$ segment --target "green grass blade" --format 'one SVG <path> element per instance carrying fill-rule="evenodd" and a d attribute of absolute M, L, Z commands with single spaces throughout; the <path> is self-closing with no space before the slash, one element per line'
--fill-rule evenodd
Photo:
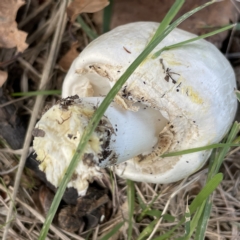
<path fill-rule="evenodd" d="M 209 183 L 213 177 L 215 177 L 220 168 L 221 165 L 226 155 L 229 150 L 229 146 L 227 144 L 225 147 L 220 150 L 215 150 L 212 155 L 210 159 L 208 176 L 207 179 L 207 184 L 210 184 Z M 199 240 L 203 240 L 205 237 L 205 233 L 207 226 L 208 220 L 210 217 L 212 205 L 212 199 L 210 196 L 206 199 L 205 203 L 207 204 L 203 204 L 202 207 L 204 207 L 204 211 L 199 221 L 198 227 L 197 227 L 196 231 L 196 235 L 195 239 Z M 229 143 L 236 142 L 235 138 L 239 131 L 239 123 L 235 122 L 232 127 L 225 143 Z"/>
<path fill-rule="evenodd" d="M 219 185 L 223 178 L 223 174 L 221 173 L 219 173 L 213 177 L 205 186 L 196 197 L 192 202 L 189 207 L 190 213 L 191 215 L 199 209 L 197 208 L 200 208 L 204 206 L 204 205 L 202 206 L 206 200 L 212 193 L 217 187 Z M 163 235 L 155 238 L 152 240 L 162 240 L 169 239 L 170 237 L 179 226 L 185 222 L 185 218 L 182 218 L 177 225 L 173 227 L 173 228 Z M 181 240 L 183 239 L 181 238 L 180 238 Z"/>
<path fill-rule="evenodd" d="M 77 21 L 81 26 L 83 30 L 91 40 L 93 40 L 97 38 L 98 37 L 97 33 L 94 32 L 85 22 L 80 15 L 77 17 Z"/>
<path fill-rule="evenodd" d="M 158 218 L 159 219 L 161 217 L 165 220 L 169 222 L 173 222 L 175 219 L 175 217 L 169 214 L 166 214 L 162 215 L 162 211 L 156 210 L 158 209 L 155 209 L 151 210 L 147 210 L 145 214 L 145 215 Z"/>
<path fill-rule="evenodd" d="M 203 214 L 202 214 L 197 227 L 196 232 L 195 239 L 199 240 L 203 240 L 205 237 L 205 232 L 206 230 L 209 217 L 210 217 L 212 205 L 212 198 L 209 196 L 206 200 L 202 205 L 202 208 L 204 208 Z M 210 159 L 209 170 L 207 181 L 208 184 L 210 181 L 213 177 L 218 172 L 221 165 L 226 155 L 229 150 L 229 148 L 226 144 L 226 146 L 220 150 L 215 150 L 213 154 Z M 228 136 L 226 143 L 231 143 L 236 140 L 235 138 L 237 134 L 239 131 L 239 124 L 235 122 L 232 127 Z"/>
<path fill-rule="evenodd" d="M 233 142 L 240 129 L 240 126 L 238 122 L 235 122 L 232 127 L 228 136 L 225 147 L 222 148 L 218 154 L 217 154 L 215 159 L 212 165 L 210 171 L 209 169 L 208 176 L 207 181 L 208 181 L 218 172 L 223 161 L 225 157 L 231 146 L 235 144 L 231 144 L 232 140 Z"/>
<path fill-rule="evenodd" d="M 13 93 L 10 95 L 15 97 L 18 96 L 30 96 L 45 95 L 60 95 L 61 93 L 61 91 L 59 90 L 47 90 L 43 91 L 37 91 L 21 92 Z"/>
<path fill-rule="evenodd" d="M 187 239 L 186 240 L 191 238 L 192 235 L 194 231 L 199 224 L 199 219 L 200 219 L 204 209 L 205 203 L 205 201 L 197 210 L 192 219 L 190 229 L 190 233 Z"/>
<path fill-rule="evenodd" d="M 205 238 L 205 234 L 208 222 L 209 217 L 210 217 L 212 206 L 212 202 L 211 197 L 208 197 L 208 199 L 206 199 L 206 202 L 203 214 L 202 215 L 196 230 L 195 239 L 198 240 L 204 240 Z"/>
<path fill-rule="evenodd" d="M 127 195 L 129 212 L 128 225 L 128 240 L 131 240 L 132 238 L 132 232 L 133 226 L 132 228 L 133 217 L 135 206 L 135 191 L 134 182 L 130 180 L 127 180 Z"/>
<path fill-rule="evenodd" d="M 162 216 L 164 220 L 171 223 L 175 221 L 175 217 L 169 214 L 165 214 Z"/>
<path fill-rule="evenodd" d="M 216 2 L 216 0 L 211 0 L 213 1 L 210 1 L 190 11 L 186 13 L 172 23 L 167 29 L 168 30 L 170 29 L 168 28 L 173 28 L 173 29 L 177 27 L 178 25 L 191 16 L 195 13 L 212 4 Z"/>
<path fill-rule="evenodd" d="M 177 238 L 176 240 L 189 240 L 191 237 L 196 228 L 199 224 L 199 220 L 201 217 L 205 205 L 203 203 L 197 210 L 193 217 L 191 222 L 190 223 L 190 230 L 189 234 L 185 234 L 185 236 Z"/>
<path fill-rule="evenodd" d="M 84 132 L 80 142 L 65 174 L 59 186 L 57 193 L 56 193 L 51 206 L 47 215 L 46 219 L 39 236 L 38 240 L 44 240 L 46 237 L 51 223 L 54 217 L 56 212 L 67 185 L 70 180 L 73 173 L 83 155 L 84 148 L 85 148 L 91 135 L 97 126 L 100 120 L 104 113 L 115 97 L 124 84 L 130 76 L 141 63 L 152 51 L 171 31 L 183 21 L 190 16 L 196 12 L 209 5 L 216 1 L 211 1 L 185 14 L 168 27 L 162 34 L 157 37 L 153 36 L 155 39 L 149 43 L 143 51 L 128 68 L 109 92 L 93 116 Z"/>
<path fill-rule="evenodd" d="M 198 239 L 199 240 L 204 238 L 198 238 L 196 237 L 201 237 L 205 235 L 205 231 L 207 226 L 207 224 L 211 211 L 211 201 L 209 201 L 211 193 L 218 187 L 223 178 L 223 173 L 218 173 L 220 174 L 215 175 L 205 186 L 196 197 L 193 201 L 189 207 L 190 213 L 193 214 L 196 210 L 196 213 L 193 218 L 194 219 L 190 222 L 185 221 L 185 227 L 186 233 L 184 237 L 181 237 L 177 239 L 180 240 L 186 240 L 190 239 L 195 229 L 197 231 L 194 239 Z"/>
<path fill-rule="evenodd" d="M 143 240 L 147 238 L 152 232 L 155 226 L 159 220 L 160 219 L 156 219 L 154 220 L 145 227 L 138 237 L 137 240 Z"/>
<path fill-rule="evenodd" d="M 240 136 L 238 136 L 234 139 L 235 140 L 231 142 L 233 143 L 240 143 Z"/>
<path fill-rule="evenodd" d="M 137 222 L 139 222 L 146 216 L 148 211 L 150 211 L 153 204 L 159 196 L 160 194 L 160 193 L 156 195 L 147 207 L 142 201 L 142 203 L 139 202 L 139 204 L 141 204 L 143 203 L 145 206 L 145 207 L 141 209 L 143 210 L 137 218 Z"/>
<path fill-rule="evenodd" d="M 236 27 L 236 31 L 239 31 L 240 29 L 240 23 L 237 23 Z"/>
<path fill-rule="evenodd" d="M 105 33 L 109 31 L 110 30 L 110 26 L 112 13 L 112 9 L 114 2 L 114 0 L 109 0 L 109 5 L 106 7 L 105 7 L 103 11 L 104 11 L 103 14 L 103 30 L 102 28 L 103 33 Z"/>
<path fill-rule="evenodd" d="M 147 206 L 143 201 L 141 197 L 138 193 L 137 191 L 136 194 L 139 205 L 143 211 L 144 210 L 147 208 Z"/>
<path fill-rule="evenodd" d="M 186 209 L 185 214 L 184 218 L 185 216 L 185 234 L 188 235 L 190 234 L 190 228 L 191 218 L 191 214 L 189 209 L 187 205 Z"/>
<path fill-rule="evenodd" d="M 235 93 L 238 100 L 240 103 L 240 91 L 239 90 L 235 90 Z"/>
<path fill-rule="evenodd" d="M 148 210 L 146 213 L 146 215 L 158 218 L 160 218 L 162 214 L 162 211 L 156 210 L 158 209 L 154 209 L 152 210 Z"/>
<path fill-rule="evenodd" d="M 235 24 L 230 24 L 232 25 L 228 25 L 219 29 L 206 34 L 204 34 L 200 36 L 193 38 L 190 39 L 179 43 L 167 46 L 161 49 L 155 53 L 153 54 L 152 58 L 154 59 L 160 56 L 160 55 L 163 51 L 170 50 L 176 48 L 178 48 L 182 46 L 198 40 L 212 36 L 222 32 L 230 29 L 235 27 L 237 25 Z M 239 95 L 240 97 L 240 94 Z"/>
<path fill-rule="evenodd" d="M 177 225 L 176 225 L 170 230 L 166 233 L 153 239 L 154 240 L 164 240 L 169 239 L 172 234 L 173 234 L 175 230 L 179 228 L 180 225 L 184 223 L 184 218 L 182 218 Z"/>
<path fill-rule="evenodd" d="M 157 30 L 154 37 L 150 40 L 152 41 L 155 40 L 156 37 L 162 34 L 167 27 L 171 22 L 179 11 L 183 4 L 184 4 L 185 0 L 176 0 L 174 4 L 173 4 L 168 12 L 165 16 L 161 23 L 160 27 Z"/>
<path fill-rule="evenodd" d="M 166 36 L 175 28 L 185 20 L 191 16 L 195 13 L 212 4 L 216 2 L 216 0 L 212 0 L 186 13 L 176 20 L 168 27 L 164 30 L 163 30 L 165 23 L 161 28 L 162 22 L 161 24 L 159 28 L 157 29 L 156 33 L 153 37 L 149 44 L 150 44 L 155 40 L 156 40 L 159 33 L 161 33 L 160 36 L 162 35 L 166 35 Z M 180 8 L 181 6 L 181 2 L 179 1 L 175 6 Z M 164 17 L 163 21 L 169 22 L 168 21 L 171 19 L 169 15 L 166 21 Z M 170 9 L 174 15 L 175 11 L 174 9 Z M 167 12 L 167 14 L 166 17 L 168 14 Z"/>
<path fill-rule="evenodd" d="M 210 180 L 200 192 L 192 202 L 189 207 L 190 213 L 193 214 L 197 209 L 197 208 L 201 206 L 201 205 L 209 196 L 218 186 L 221 182 L 223 178 L 223 174 L 222 173 L 218 173 L 211 179 Z"/>
<path fill-rule="evenodd" d="M 124 222 L 121 222 L 119 223 L 108 233 L 106 235 L 99 240 L 108 240 L 118 232 L 120 228 L 124 225 Z"/>
<path fill-rule="evenodd" d="M 216 159 L 217 154 L 219 151 L 219 149 L 213 149 L 212 153 L 208 161 L 209 162 L 208 171 L 209 172 L 213 167 L 214 163 Z M 211 179 L 210 178 L 208 179 L 207 180 L 207 181 Z"/>
<path fill-rule="evenodd" d="M 195 148 L 193 148 L 185 150 L 169 153 L 167 153 L 160 156 L 163 157 L 169 157 L 182 155 L 189 154 L 201 151 L 214 149 L 217 148 L 227 148 L 229 149 L 231 147 L 239 147 L 240 145 L 239 143 L 216 143 L 218 144 L 213 144 L 201 147 Z"/>

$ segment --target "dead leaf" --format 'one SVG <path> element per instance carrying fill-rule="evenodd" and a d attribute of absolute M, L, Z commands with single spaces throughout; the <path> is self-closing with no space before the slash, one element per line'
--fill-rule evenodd
<path fill-rule="evenodd" d="M 111 201 L 108 195 L 108 189 L 102 189 L 98 187 L 89 186 L 89 187 L 85 196 L 77 198 L 77 203 L 75 206 L 71 205 L 64 206 L 59 212 L 58 217 L 58 223 L 61 228 L 70 232 L 79 231 L 84 226 L 85 230 L 87 230 L 96 227 L 99 223 L 104 221 L 100 219 L 104 216 L 107 221 L 110 217 L 107 213 L 107 209 L 111 206 Z"/>
<path fill-rule="evenodd" d="M 54 197 L 54 193 L 45 185 L 41 183 L 38 190 L 33 192 L 31 196 L 36 206 L 40 213 L 46 216 L 49 210 L 52 203 Z M 34 180 L 35 182 L 35 177 Z"/>
<path fill-rule="evenodd" d="M 77 49 L 80 45 L 80 43 L 78 42 L 73 42 L 68 52 L 60 59 L 58 65 L 59 63 L 60 68 L 64 71 L 67 72 L 71 65 L 73 61 L 79 54 L 79 51 L 78 53 Z"/>
<path fill-rule="evenodd" d="M 8 77 L 8 73 L 0 70 L 0 86 L 1 88 L 3 84 L 4 84 Z"/>
<path fill-rule="evenodd" d="M 6 48 L 10 48 L 17 47 L 17 51 L 19 52 L 23 52 L 28 46 L 25 42 L 27 35 L 28 34 L 24 32 L 17 29 L 17 25 L 16 20 L 15 22 L 17 12 L 20 7 L 25 4 L 25 1 L 21 0 L 1 0 L 0 3 L 0 47 Z"/>
<path fill-rule="evenodd" d="M 78 15 L 83 12 L 91 13 L 99 11 L 104 8 L 109 4 L 109 1 L 107 0 L 73 0 L 67 9 L 67 14 L 70 19 L 71 22 L 74 22 L 77 16 Z"/>

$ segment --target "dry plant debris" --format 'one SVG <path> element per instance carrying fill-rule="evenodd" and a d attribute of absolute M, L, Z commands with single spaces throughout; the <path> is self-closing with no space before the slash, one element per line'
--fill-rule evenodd
<path fill-rule="evenodd" d="M 23 52 L 28 46 L 25 41 L 27 36 L 27 33 L 23 31 L 17 29 L 17 24 L 15 20 L 17 13 L 18 9 L 23 5 L 25 4 L 25 1 L 21 0 L 1 0 L 0 3 L 0 47 L 6 48 L 10 48 L 17 47 L 17 51 L 19 52 Z"/>
<path fill-rule="evenodd" d="M 2 86 L 5 82 L 7 80 L 8 74 L 7 72 L 3 71 L 0 70 L 0 87 L 2 87 Z"/>
<path fill-rule="evenodd" d="M 84 12 L 91 13 L 99 11 L 105 7 L 109 4 L 109 1 L 107 0 L 73 0 L 67 9 L 67 14 L 70 19 L 71 22 L 74 22 L 77 16 L 82 13 Z"/>

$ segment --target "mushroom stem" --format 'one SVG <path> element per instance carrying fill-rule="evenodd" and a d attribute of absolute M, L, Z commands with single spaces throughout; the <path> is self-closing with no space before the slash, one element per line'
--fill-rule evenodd
<path fill-rule="evenodd" d="M 108 119 L 112 126 L 110 142 L 108 147 L 109 151 L 109 155 L 102 160 L 104 161 L 99 161 L 99 167 L 105 167 L 111 165 L 115 163 L 120 163 L 141 154 L 144 155 L 151 153 L 158 141 L 158 136 L 161 131 L 167 123 L 167 121 L 161 114 L 161 113 L 155 110 L 138 103 L 135 106 L 139 108 L 137 112 L 126 110 L 122 108 L 117 104 L 113 102 L 104 114 Z M 92 97 L 90 98 L 83 98 L 82 102 L 86 101 L 87 102 L 92 103 L 96 106 L 102 102 L 103 97 Z"/>
<path fill-rule="evenodd" d="M 138 104 L 139 110 L 136 112 L 125 110 L 113 102 L 107 110 L 90 138 L 88 143 L 84 151 L 83 158 L 79 163 L 68 186 L 76 188 L 79 195 L 84 195 L 88 187 L 88 183 L 92 181 L 96 178 L 101 178 L 101 173 L 99 167 L 105 167 L 116 163 L 120 163 L 125 161 L 140 154 L 144 155 L 151 152 L 158 141 L 158 135 L 167 123 L 159 112 L 149 108 L 144 107 Z M 57 104 L 51 107 L 48 111 L 44 113 L 33 132 L 34 137 L 33 147 L 37 155 L 37 159 L 40 163 L 39 168 L 46 173 L 46 179 L 56 187 L 58 187 L 76 149 L 85 129 L 98 105 L 103 101 L 103 97 L 78 98 L 74 96 L 63 99 Z"/>

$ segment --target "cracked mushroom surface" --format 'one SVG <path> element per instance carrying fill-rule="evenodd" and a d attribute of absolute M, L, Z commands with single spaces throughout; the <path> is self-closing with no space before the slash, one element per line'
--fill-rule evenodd
<path fill-rule="evenodd" d="M 237 102 L 234 91 L 236 86 L 234 73 L 229 63 L 218 49 L 210 43 L 204 40 L 199 40 L 176 49 L 163 52 L 158 58 L 152 60 L 152 54 L 164 47 L 195 37 L 195 35 L 179 29 L 175 29 L 164 39 L 133 73 L 119 92 L 109 110 L 105 115 L 109 122 L 108 127 L 114 131 L 107 130 L 110 134 L 107 149 L 112 153 L 100 161 L 98 154 L 93 162 L 94 173 L 98 174 L 100 167 L 113 166 L 119 176 L 137 181 L 141 181 L 157 183 L 170 183 L 181 179 L 193 173 L 203 166 L 212 151 L 203 151 L 175 157 L 160 158 L 163 153 L 183 150 L 219 142 L 228 131 L 233 121 L 237 107 Z M 148 44 L 159 24 L 152 22 L 139 22 L 121 26 L 103 35 L 90 43 L 73 63 L 64 81 L 62 94 L 64 98 L 77 94 L 83 102 L 89 102 L 97 107 L 101 100 L 130 65 Z M 66 168 L 73 153 L 64 155 L 64 168 Z M 47 171 L 47 164 L 41 163 L 43 170 Z M 47 130 L 42 128 L 41 124 L 36 127 L 43 130 L 47 134 Z M 34 148 L 38 156 L 38 148 L 34 143 Z M 79 135 L 76 135 L 78 143 L 81 134 L 79 129 Z M 71 142 L 66 135 L 66 142 Z M 43 163 L 44 154 L 41 159 Z M 78 164 L 82 165 L 84 161 Z"/>
<path fill-rule="evenodd" d="M 94 111 L 94 106 L 84 103 L 75 96 L 65 99 L 63 99 L 49 109 L 42 117 L 40 121 L 36 124 L 36 128 L 34 129 L 33 134 L 35 136 L 33 144 L 37 156 L 37 160 L 40 162 L 39 169 L 45 172 L 47 180 L 57 187 L 62 179 L 74 154 L 84 130 L 88 123 Z M 105 144 L 105 139 L 107 139 L 108 132 L 102 126 L 104 122 L 109 122 L 104 118 L 96 130 L 92 135 L 85 149 L 82 161 L 80 161 L 70 181 L 67 186 L 76 188 L 79 195 L 85 195 L 89 182 L 93 181 L 93 177 L 101 177 L 101 173 L 98 166 L 95 163 L 102 155 L 106 150 L 102 148 Z"/>

